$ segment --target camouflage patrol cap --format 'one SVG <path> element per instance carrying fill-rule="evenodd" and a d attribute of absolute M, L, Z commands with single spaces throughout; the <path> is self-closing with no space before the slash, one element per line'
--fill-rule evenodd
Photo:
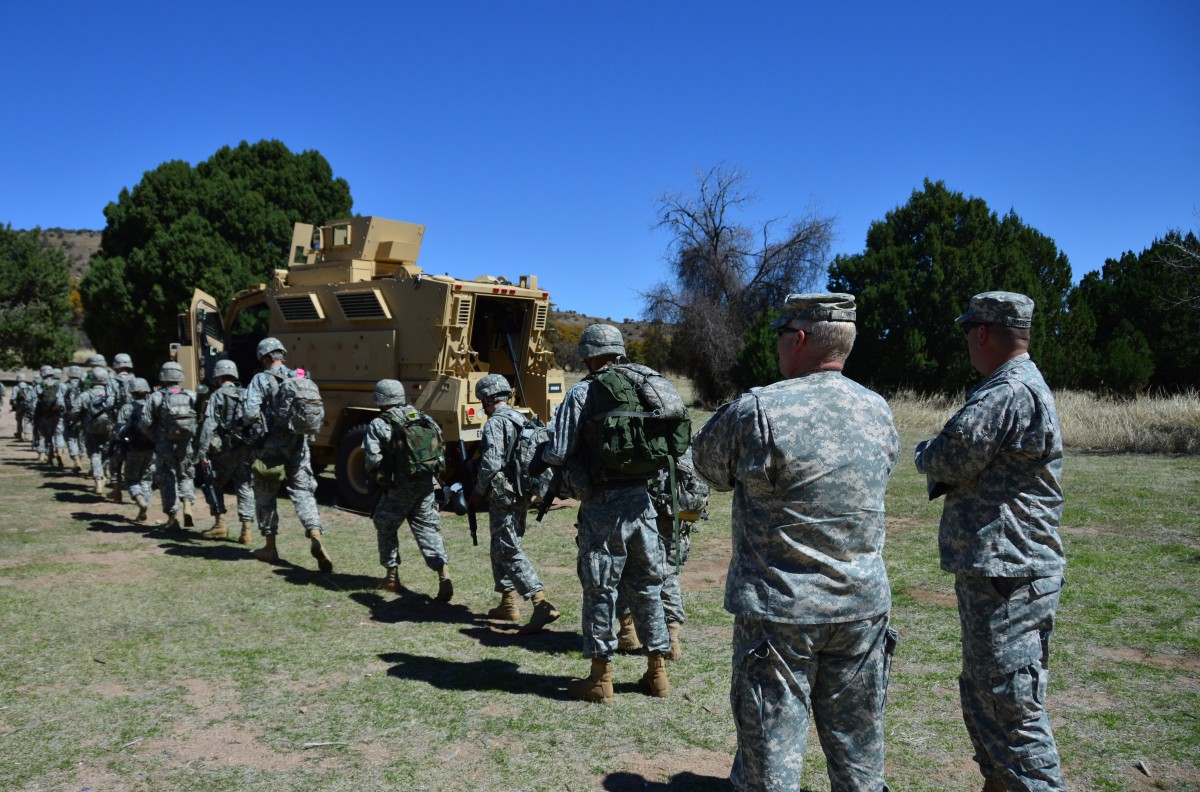
<path fill-rule="evenodd" d="M 1019 328 L 1030 328 L 1035 301 L 1027 296 L 1019 293 L 1000 291 L 990 291 L 977 294 L 972 297 L 967 311 L 956 319 L 955 323 L 975 322 L 996 324 Z"/>
<path fill-rule="evenodd" d="M 611 325 L 597 323 L 584 328 L 577 346 L 580 356 L 584 359 L 612 354 L 625 355 L 625 348 L 620 330 Z"/>
<path fill-rule="evenodd" d="M 92 369 L 91 375 L 94 383 L 107 383 L 109 378 L 107 369 L 101 366 L 97 366 Z"/>
<path fill-rule="evenodd" d="M 476 397 L 483 401 L 490 402 L 493 398 L 502 394 L 507 395 L 511 395 L 513 389 L 506 378 L 499 374 L 488 374 L 477 382 L 475 389 L 475 393 Z"/>
<path fill-rule="evenodd" d="M 107 366 L 106 358 L 103 354 L 95 353 L 88 358 L 87 365 L 91 367 L 100 366 Z"/>
<path fill-rule="evenodd" d="M 174 361 L 168 361 L 161 366 L 159 377 L 160 382 L 182 382 L 184 378 L 182 366 L 178 363 Z"/>
<path fill-rule="evenodd" d="M 117 369 L 132 369 L 133 367 L 131 357 L 126 353 L 119 353 L 114 356 L 113 367 Z"/>
<path fill-rule="evenodd" d="M 795 320 L 843 322 L 854 322 L 856 318 L 856 307 L 854 295 L 846 293 L 806 293 L 802 294 L 788 294 L 781 309 L 782 315 L 768 326 L 775 329 L 783 327 Z"/>
<path fill-rule="evenodd" d="M 376 386 L 373 397 L 375 404 L 380 407 L 392 407 L 406 404 L 406 400 L 403 385 L 398 380 L 392 379 L 379 380 Z"/>
<path fill-rule="evenodd" d="M 130 389 L 131 393 L 136 393 L 148 394 L 151 389 L 146 379 L 139 377 L 133 380 Z"/>
<path fill-rule="evenodd" d="M 69 379 L 78 379 L 83 376 L 81 367 L 77 365 L 72 365 L 67 368 L 66 373 Z"/>
<path fill-rule="evenodd" d="M 214 366 L 213 373 L 213 378 L 219 378 L 225 376 L 237 379 L 239 375 L 237 367 L 234 361 L 226 358 L 217 361 Z"/>

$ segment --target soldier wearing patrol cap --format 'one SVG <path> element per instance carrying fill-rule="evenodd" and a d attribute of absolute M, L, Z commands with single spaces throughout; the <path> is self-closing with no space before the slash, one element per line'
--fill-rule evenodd
<path fill-rule="evenodd" d="M 883 558 L 885 485 L 899 455 L 899 440 L 885 399 L 840 373 L 855 341 L 855 300 L 849 293 L 790 294 L 773 328 L 778 332 L 779 382 L 753 390 L 721 408 L 693 439 L 695 470 L 717 491 L 733 490 L 732 549 L 724 605 L 734 616 L 731 698 L 738 746 L 730 776 L 737 790 L 799 790 L 811 712 L 825 755 L 832 790 L 884 790 L 883 708 L 896 632 L 889 627 L 890 589 Z"/>
<path fill-rule="evenodd" d="M 931 498 L 946 495 L 938 538 L 942 569 L 954 574 L 960 619 L 963 660 L 960 687 L 963 715 L 988 792 L 1007 790 L 1064 790 L 1058 751 L 1044 705 L 1048 678 L 1048 649 L 1063 581 L 1065 558 L 1058 530 L 1064 501 L 1060 483 L 1063 459 L 1062 436 L 1053 396 L 1028 351 L 1034 302 L 1023 294 L 993 290 L 972 297 L 967 311 L 955 320 L 965 332 L 971 364 L 985 378 L 967 394 L 966 402 L 937 436 L 916 446 L 916 468 L 927 476 Z"/>

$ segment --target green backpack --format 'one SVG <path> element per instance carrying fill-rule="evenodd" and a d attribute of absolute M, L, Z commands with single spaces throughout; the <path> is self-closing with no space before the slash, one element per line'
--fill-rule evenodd
<path fill-rule="evenodd" d="M 678 393 L 666 378 L 649 368 L 638 364 L 625 363 L 611 365 L 590 377 L 584 437 L 596 483 L 627 480 L 647 480 L 659 470 L 668 468 L 672 460 L 683 454 L 690 444 L 691 424 L 687 409 Z"/>
<path fill-rule="evenodd" d="M 394 480 L 441 474 L 445 469 L 444 442 L 441 429 L 430 417 L 412 407 L 405 407 L 402 415 L 389 410 L 381 416 L 392 426 L 392 446 L 385 460 L 391 467 Z"/>

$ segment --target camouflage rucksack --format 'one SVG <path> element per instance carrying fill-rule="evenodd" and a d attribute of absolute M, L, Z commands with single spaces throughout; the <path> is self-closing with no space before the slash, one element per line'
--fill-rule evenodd
<path fill-rule="evenodd" d="M 196 433 L 197 427 L 197 418 L 194 397 L 185 390 L 175 384 L 163 392 L 163 399 L 160 414 L 163 419 L 167 439 L 178 442 L 190 440 Z"/>
<path fill-rule="evenodd" d="M 666 378 L 648 367 L 638 364 L 611 364 L 602 371 L 591 375 L 584 435 L 593 474 L 597 482 L 646 479 L 684 453 L 690 444 L 691 424 L 687 409 L 678 393 Z"/>
<path fill-rule="evenodd" d="M 42 389 L 39 398 L 38 406 L 42 415 L 52 415 L 61 412 L 63 406 L 59 403 L 58 396 L 58 385 L 57 381 L 51 380 L 45 380 L 42 385 Z"/>
<path fill-rule="evenodd" d="M 110 396 L 103 385 L 96 385 L 83 394 L 84 422 L 88 433 L 95 436 L 108 436 L 114 425 L 114 420 Z"/>
<path fill-rule="evenodd" d="M 506 461 L 504 471 L 506 478 L 513 488 L 516 501 L 522 501 L 527 504 L 535 498 L 544 498 L 549 487 L 553 476 L 553 469 L 543 466 L 543 471 L 537 475 L 530 474 L 530 466 L 540 455 L 551 439 L 551 432 L 537 417 L 529 418 L 514 410 L 509 409 L 496 414 L 507 419 L 515 425 L 518 433 L 516 440 L 508 449 L 509 455 Z"/>
<path fill-rule="evenodd" d="M 279 384 L 274 395 L 272 409 L 273 425 L 296 435 L 315 435 L 320 429 L 324 420 L 324 408 L 319 389 L 315 382 L 302 371 L 289 372 Z"/>
<path fill-rule="evenodd" d="M 227 448 L 239 446 L 251 442 L 253 433 L 245 425 L 243 420 L 245 388 L 235 385 L 221 386 L 210 398 L 219 399 L 219 406 L 216 416 L 218 431 L 223 440 L 229 441 Z"/>
<path fill-rule="evenodd" d="M 445 471 L 444 442 L 441 429 L 433 419 L 411 406 L 405 406 L 399 415 L 394 409 L 384 412 L 382 416 L 392 427 L 392 447 L 385 452 L 385 460 L 393 475 L 393 480 L 437 475 Z"/>

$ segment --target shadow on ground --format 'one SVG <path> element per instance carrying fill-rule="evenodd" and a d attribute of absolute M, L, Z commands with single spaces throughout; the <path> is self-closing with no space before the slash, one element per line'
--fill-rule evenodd
<path fill-rule="evenodd" d="M 518 646 L 527 650 L 556 655 L 566 655 L 579 652 L 582 645 L 581 633 L 574 631 L 555 630 L 552 625 L 537 633 L 522 636 L 518 631 L 520 625 L 502 626 L 498 623 L 488 623 L 460 630 L 463 635 L 478 641 L 480 645 L 491 648 L 498 648 Z"/>
<path fill-rule="evenodd" d="M 610 774 L 603 779 L 602 786 L 608 792 L 727 792 L 733 788 L 728 778 L 698 775 L 690 772 L 684 772 L 674 776 L 666 782 L 657 782 L 648 780 L 640 774 L 624 772 Z"/>
<path fill-rule="evenodd" d="M 399 652 L 392 652 L 378 655 L 386 662 L 395 664 L 387 671 L 388 675 L 400 679 L 422 681 L 440 689 L 458 691 L 493 691 L 523 695 L 531 695 L 559 701 L 573 701 L 566 691 L 567 677 L 523 672 L 515 662 L 496 659 L 488 659 L 468 662 L 454 661 Z"/>
<path fill-rule="evenodd" d="M 399 593 L 383 595 L 375 591 L 360 591 L 350 594 L 350 598 L 370 611 L 372 621 L 388 624 L 405 622 L 412 623 L 422 623 L 433 622 L 453 624 L 476 624 L 477 617 L 464 605 L 439 602 L 429 595 L 413 591 L 402 586 Z M 374 578 L 367 578 L 367 585 L 357 588 L 373 588 L 378 580 Z"/>

